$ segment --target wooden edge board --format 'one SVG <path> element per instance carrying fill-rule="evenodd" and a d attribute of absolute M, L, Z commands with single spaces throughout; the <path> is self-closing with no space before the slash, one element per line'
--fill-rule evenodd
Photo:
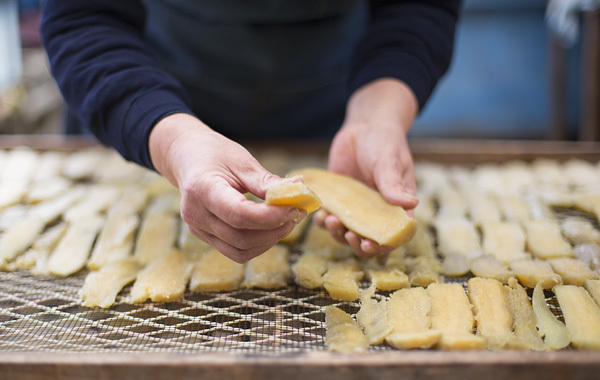
<path fill-rule="evenodd" d="M 600 352 L 587 351 L 539 352 L 507 351 L 495 352 L 485 351 L 471 352 L 467 355 L 463 352 L 421 351 L 399 351 L 345 354 L 323 351 L 298 354 L 286 354 L 281 356 L 214 352 L 182 354 L 164 353 L 86 353 L 42 352 L 33 354 L 29 352 L 0 352 L 0 366 L 10 373 L 12 379 L 69 379 L 74 378 L 103 379 L 118 376 L 125 378 L 159 378 L 196 379 L 200 372 L 205 379 L 215 379 L 233 375 L 237 379 L 306 379 L 306 375 L 325 376 L 329 379 L 361 379 L 377 373 L 379 379 L 418 379 L 443 374 L 446 379 L 471 379 L 484 378 L 492 380 L 512 378 L 515 374 L 542 377 L 546 380 L 556 380 L 568 378 L 595 379 L 600 368 Z"/>
<path fill-rule="evenodd" d="M 409 144 L 415 160 L 426 159 L 440 162 L 474 164 L 482 162 L 501 162 L 510 157 L 519 157 L 529 161 L 542 157 L 562 159 L 577 158 L 596 161 L 600 160 L 600 143 L 589 141 L 562 141 L 540 140 L 491 139 L 441 138 L 419 137 L 410 137 Z M 72 150 L 98 146 L 101 144 L 92 136 L 67 136 L 59 134 L 25 135 L 14 134 L 0 136 L 0 148 L 8 149 L 21 146 L 28 146 L 34 149 L 45 150 Z M 283 140 L 248 140 L 240 141 L 243 145 L 248 147 L 252 152 L 271 149 L 275 146 L 291 153 L 306 153 L 308 147 L 312 153 L 326 155 L 331 141 L 304 139 Z"/>
<path fill-rule="evenodd" d="M 565 160 L 576 157 L 592 161 L 600 161 L 600 142 L 532 140 L 467 139 L 447 138 L 410 138 L 409 143 L 415 161 L 424 159 L 451 164 L 461 163 L 471 165 L 486 162 L 504 162 L 508 159 L 517 157 L 525 161 L 530 162 L 541 157 Z"/>

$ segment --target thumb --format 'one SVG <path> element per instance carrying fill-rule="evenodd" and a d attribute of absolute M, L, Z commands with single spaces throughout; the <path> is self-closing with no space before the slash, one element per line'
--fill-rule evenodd
<path fill-rule="evenodd" d="M 386 167 L 388 168 L 383 168 L 375 173 L 374 178 L 375 184 L 379 192 L 384 199 L 391 204 L 400 206 L 408 210 L 414 209 L 418 205 L 418 200 L 415 195 L 416 191 L 416 186 L 413 172 L 402 173 L 398 168 Z"/>
<path fill-rule="evenodd" d="M 242 182 L 244 188 L 255 196 L 265 200 L 267 190 L 273 187 L 284 184 L 298 181 L 298 177 L 284 178 L 270 172 L 263 167 L 257 162 L 252 169 L 246 172 L 239 178 Z"/>

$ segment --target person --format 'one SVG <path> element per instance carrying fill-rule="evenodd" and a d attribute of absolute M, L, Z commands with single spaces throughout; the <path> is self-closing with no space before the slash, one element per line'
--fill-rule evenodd
<path fill-rule="evenodd" d="M 402 1 L 398 0 L 91 0 L 83 1 L 45 0 L 42 16 L 41 32 L 53 74 L 69 106 L 102 143 L 113 147 L 127 159 L 158 171 L 181 190 L 181 215 L 191 232 L 237 262 L 244 262 L 266 251 L 286 235 L 306 214 L 292 207 L 271 206 L 247 201 L 243 194 L 249 192 L 263 199 L 268 188 L 294 179 L 281 178 L 267 171 L 236 139 L 257 138 L 331 137 L 328 170 L 357 178 L 380 192 L 387 201 L 410 210 L 417 205 L 413 160 L 406 137 L 412 123 L 450 63 L 460 2 L 449 0 Z M 315 216 L 316 222 L 328 228 L 333 236 L 350 244 L 358 255 L 366 257 L 388 252 L 390 247 L 383 247 L 346 229 L 335 216 L 322 212 Z"/>

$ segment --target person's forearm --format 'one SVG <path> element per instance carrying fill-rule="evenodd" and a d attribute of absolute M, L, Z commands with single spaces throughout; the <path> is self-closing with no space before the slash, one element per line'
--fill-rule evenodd
<path fill-rule="evenodd" d="M 154 124 L 166 115 L 176 112 L 191 112 L 185 102 L 186 94 L 181 85 L 162 70 L 147 49 L 143 34 L 145 19 L 145 11 L 140 1 L 134 0 L 119 1 L 97 0 L 76 1 L 66 0 L 46 0 L 44 4 L 41 27 L 44 45 L 48 54 L 52 72 L 69 106 L 104 144 L 114 147 L 126 158 L 148 167 L 152 167 L 148 151 L 148 136 Z"/>
<path fill-rule="evenodd" d="M 355 91 L 349 99 L 347 107 L 345 124 L 360 124 L 368 123 L 374 125 L 391 126 L 394 128 L 401 127 L 407 134 L 418 112 L 418 102 L 413 92 L 405 83 L 393 78 L 381 78 L 365 85 Z"/>

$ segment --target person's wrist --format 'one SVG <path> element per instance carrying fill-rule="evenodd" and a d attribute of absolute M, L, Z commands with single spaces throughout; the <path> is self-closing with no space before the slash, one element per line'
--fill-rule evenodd
<path fill-rule="evenodd" d="M 380 78 L 361 87 L 352 94 L 348 102 L 344 125 L 353 125 L 376 124 L 381 127 L 388 126 L 392 128 L 396 128 L 401 127 L 405 134 L 408 133 L 418 112 L 418 101 L 413 91 L 403 82 L 394 78 Z"/>
<path fill-rule="evenodd" d="M 209 131 L 210 129 L 198 119 L 191 115 L 183 113 L 176 113 L 168 116 L 160 120 L 154 127 L 150 134 L 148 143 L 151 160 L 156 170 L 177 186 L 180 179 L 179 170 L 183 167 L 180 156 L 183 152 L 178 147 L 185 143 L 189 133 L 200 133 Z"/>

